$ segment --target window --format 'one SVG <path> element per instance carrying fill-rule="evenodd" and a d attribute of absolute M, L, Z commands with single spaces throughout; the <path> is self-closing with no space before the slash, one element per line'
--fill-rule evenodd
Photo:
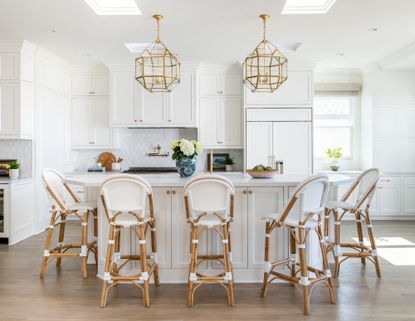
<path fill-rule="evenodd" d="M 354 140 L 353 133 L 354 135 L 355 116 L 355 96 L 319 96 L 315 98 L 314 109 L 314 154 L 316 158 L 325 158 L 325 151 L 327 148 L 342 147 L 342 152 L 344 158 L 354 158 L 353 142 Z"/>

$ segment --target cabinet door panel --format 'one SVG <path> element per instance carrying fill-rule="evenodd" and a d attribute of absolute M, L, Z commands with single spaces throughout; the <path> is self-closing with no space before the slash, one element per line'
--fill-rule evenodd
<path fill-rule="evenodd" d="M 261 164 L 268 165 L 268 158 L 272 153 L 272 122 L 247 122 L 247 144 L 247 163 L 246 165 L 248 169 L 253 167 L 256 165 Z"/>
<path fill-rule="evenodd" d="M 273 124 L 273 155 L 279 160 L 284 160 L 284 173 L 291 174 L 302 174 L 307 175 L 311 174 L 311 123 L 307 122 L 277 122 Z"/>
<path fill-rule="evenodd" d="M 200 74 L 199 77 L 199 95 L 202 96 L 218 95 L 220 90 L 219 85 L 220 87 L 220 74 L 214 73 L 207 73 L 205 74 Z"/>
<path fill-rule="evenodd" d="M 242 146 L 242 109 L 241 102 L 240 98 L 228 98 L 230 97 L 222 99 L 220 118 L 221 116 L 220 140 L 224 145 L 233 147 L 233 146 L 237 147 Z"/>
<path fill-rule="evenodd" d="M 167 120 L 166 119 L 166 102 L 165 104 L 166 97 L 164 93 L 151 93 L 143 89 L 142 88 L 140 94 L 142 98 L 140 117 L 140 122 L 144 124 L 165 124 Z"/>
<path fill-rule="evenodd" d="M 136 102 L 135 92 L 137 89 L 137 84 L 134 78 L 134 72 L 113 72 L 111 75 L 111 126 L 134 126 L 138 124 L 138 105 Z"/>
<path fill-rule="evenodd" d="M 401 193 L 399 185 L 385 185 L 383 186 L 379 186 L 378 191 L 379 202 L 380 212 L 383 214 L 400 214 L 400 203 L 401 199 L 400 197 Z"/>
<path fill-rule="evenodd" d="M 93 140 L 93 136 L 91 132 L 94 123 L 93 118 L 94 110 L 94 106 L 93 102 L 89 99 L 72 99 L 71 118 L 71 141 L 72 145 L 77 146 L 81 146 L 90 145 Z"/>
<path fill-rule="evenodd" d="M 248 242 L 247 231 L 247 216 L 248 212 L 247 203 L 247 188 L 237 188 L 235 196 L 234 219 L 231 225 L 231 244 L 232 262 L 234 268 L 247 268 L 247 246 Z M 216 233 L 212 233 L 212 251 L 209 253 L 216 254 L 223 253 L 222 243 Z M 221 264 L 214 264 L 213 266 L 217 268 L 221 268 Z"/>
<path fill-rule="evenodd" d="M 92 83 L 94 95 L 108 95 L 109 93 L 109 79 L 108 75 L 94 75 L 92 78 Z"/>
<path fill-rule="evenodd" d="M 403 196 L 404 204 L 404 213 L 407 214 L 414 214 L 415 212 L 415 185 L 404 185 L 404 192 Z"/>
<path fill-rule="evenodd" d="M 72 95 L 90 95 L 93 91 L 92 76 L 90 75 L 72 75 L 71 82 L 71 87 Z"/>
<path fill-rule="evenodd" d="M 169 188 L 154 188 L 153 191 L 154 196 L 155 212 L 156 225 L 157 241 L 157 251 L 159 263 L 159 268 L 171 268 L 171 204 L 171 196 L 166 192 L 170 192 L 172 190 Z M 148 231 L 148 249 L 151 250 L 150 233 Z"/>
<path fill-rule="evenodd" d="M 94 145 L 103 146 L 112 146 L 112 130 L 109 126 L 109 102 L 106 98 L 105 100 L 94 100 L 94 141 L 93 139 Z"/>
<path fill-rule="evenodd" d="M 224 95 L 228 95 L 241 96 L 242 84 L 241 76 L 239 75 L 228 75 L 224 74 L 221 79 L 221 92 L 222 90 Z"/>
<path fill-rule="evenodd" d="M 18 133 L 18 120 L 19 114 L 18 110 L 19 106 L 18 107 L 19 102 L 18 101 L 19 89 L 17 84 L 0 84 L 0 135 L 13 135 Z"/>
<path fill-rule="evenodd" d="M 203 145 L 208 148 L 209 147 L 217 146 L 219 141 L 218 128 L 220 120 L 219 117 L 221 100 L 218 98 L 210 97 L 212 98 L 200 98 L 199 102 L 200 122 L 200 136 L 199 138 Z"/>
<path fill-rule="evenodd" d="M 280 212 L 283 207 L 283 188 L 266 188 L 257 187 L 248 189 L 248 194 L 248 268 L 263 268 L 264 264 L 265 225 L 265 221 L 261 218 L 268 214 Z M 276 232 L 274 229 L 270 242 L 270 258 L 273 260 L 282 258 L 284 254 L 284 249 L 287 244 L 284 244 L 283 230 L 279 228 Z"/>
<path fill-rule="evenodd" d="M 177 85 L 172 92 L 168 94 L 169 100 L 169 108 L 168 123 L 172 125 L 190 125 L 195 124 L 194 92 L 194 72 L 182 72 L 180 84 Z"/>

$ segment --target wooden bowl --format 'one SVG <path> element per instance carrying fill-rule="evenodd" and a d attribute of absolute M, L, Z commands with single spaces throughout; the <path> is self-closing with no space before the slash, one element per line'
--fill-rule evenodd
<path fill-rule="evenodd" d="M 247 172 L 251 177 L 256 178 L 271 178 L 275 176 L 279 171 L 275 169 L 273 170 L 263 170 L 261 171 L 247 170 Z"/>

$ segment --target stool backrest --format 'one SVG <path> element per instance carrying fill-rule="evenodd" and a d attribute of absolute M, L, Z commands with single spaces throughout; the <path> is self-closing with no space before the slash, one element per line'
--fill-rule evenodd
<path fill-rule="evenodd" d="M 329 187 L 328 178 L 326 175 L 315 175 L 308 178 L 299 184 L 297 186 L 289 200 L 288 204 L 284 210 L 279 222 L 282 223 L 288 218 L 290 218 L 303 222 L 309 218 L 308 215 L 314 215 L 323 212 L 326 205 Z"/>
<path fill-rule="evenodd" d="M 154 218 L 154 209 L 152 188 L 148 182 L 143 178 L 137 175 L 119 174 L 111 177 L 103 182 L 101 186 L 100 193 L 106 215 L 110 222 L 114 220 L 120 214 L 126 214 L 130 215 L 139 221 L 146 217 L 147 199 L 149 202 L 150 212 L 150 216 Z"/>
<path fill-rule="evenodd" d="M 184 187 L 184 194 L 187 219 L 192 220 L 197 219 L 198 216 L 203 215 L 210 215 L 214 214 L 219 216 L 224 219 L 231 217 L 233 217 L 233 213 L 235 189 L 231 181 L 226 177 L 218 175 L 211 175 L 200 175 L 190 180 Z"/>
<path fill-rule="evenodd" d="M 55 170 L 50 168 L 43 169 L 42 177 L 42 181 L 47 193 L 48 198 L 50 203 L 53 208 L 58 207 L 63 211 L 68 211 L 68 205 L 80 202 L 79 198 L 76 194 L 65 181 L 64 175 Z"/>
<path fill-rule="evenodd" d="M 376 168 L 370 168 L 361 173 L 357 178 L 355 182 L 351 185 L 342 198 L 342 201 L 347 201 L 351 196 L 355 192 L 357 192 L 357 199 L 354 205 L 354 210 L 362 209 L 366 209 L 371 203 L 378 182 L 380 177 L 380 171 Z"/>

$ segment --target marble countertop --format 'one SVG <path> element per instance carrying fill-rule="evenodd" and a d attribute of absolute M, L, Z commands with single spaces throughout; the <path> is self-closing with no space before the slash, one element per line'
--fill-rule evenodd
<path fill-rule="evenodd" d="M 289 174 L 277 175 L 270 179 L 252 179 L 249 175 L 241 173 L 233 173 L 231 174 L 220 174 L 227 177 L 233 182 L 235 187 L 251 187 L 256 186 L 260 187 L 275 186 L 295 186 L 308 177 L 304 175 L 297 175 Z M 154 187 L 183 187 L 191 178 L 181 178 L 177 173 L 170 173 L 168 174 L 145 174 L 139 175 L 144 178 Z M 80 185 L 86 187 L 100 187 L 103 181 L 117 173 L 87 173 L 81 174 L 77 173 L 73 175 L 68 174 L 66 180 L 69 184 Z M 335 174 L 329 174 L 329 182 L 333 185 L 347 184 L 353 182 L 354 178 L 345 175 Z M 203 172 L 195 175 L 205 174 Z"/>
<path fill-rule="evenodd" d="M 33 178 L 19 178 L 15 180 L 13 180 L 8 177 L 0 177 L 0 184 L 22 184 L 28 182 L 32 182 L 33 180 Z"/>

